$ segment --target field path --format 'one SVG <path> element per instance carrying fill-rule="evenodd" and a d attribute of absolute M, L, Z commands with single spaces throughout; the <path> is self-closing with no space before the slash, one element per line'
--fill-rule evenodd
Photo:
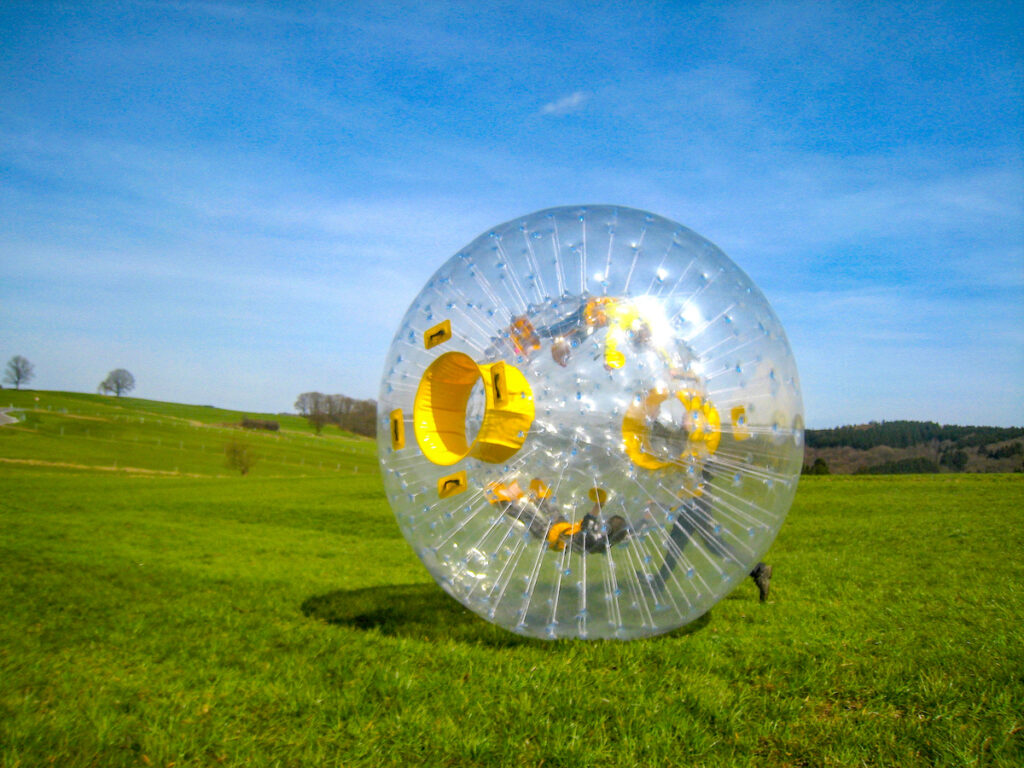
<path fill-rule="evenodd" d="M 142 468 L 127 466 L 119 467 L 115 465 L 111 466 L 90 465 L 75 463 L 50 461 L 31 459 L 12 458 L 0 457 L 0 464 L 9 464 L 29 466 L 62 468 L 84 470 L 91 470 L 107 472 L 119 472 L 131 474 L 161 475 L 166 476 L 203 478 L 210 476 L 193 473 L 184 473 L 177 471 Z"/>
<path fill-rule="evenodd" d="M 15 410 L 19 410 L 21 409 L 7 408 L 2 408 L 0 411 L 0 426 L 16 423 L 18 421 L 16 418 L 9 415 L 9 411 Z"/>

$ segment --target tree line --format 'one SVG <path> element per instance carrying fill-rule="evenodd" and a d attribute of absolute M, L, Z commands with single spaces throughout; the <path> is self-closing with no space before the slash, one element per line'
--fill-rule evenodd
<path fill-rule="evenodd" d="M 307 392 L 299 395 L 295 405 L 296 411 L 308 420 L 319 435 L 327 424 L 335 425 L 341 429 L 357 434 L 372 437 L 376 435 L 376 418 L 377 404 L 375 400 L 359 400 L 339 394 L 330 395 L 317 392 Z"/>
<path fill-rule="evenodd" d="M 939 465 L 933 460 L 926 457 L 913 457 L 883 462 L 875 465 L 858 468 L 854 474 L 923 474 L 938 473 L 940 469 Z"/>
<path fill-rule="evenodd" d="M 863 425 L 845 426 L 821 430 L 807 430 L 805 437 L 807 445 L 812 448 L 840 447 L 845 446 L 866 450 L 879 446 L 887 446 L 895 448 L 903 448 L 934 442 L 951 442 L 958 448 L 984 446 L 1024 436 L 1024 427 L 988 427 L 943 425 L 933 422 L 907 421 L 882 421 Z"/>

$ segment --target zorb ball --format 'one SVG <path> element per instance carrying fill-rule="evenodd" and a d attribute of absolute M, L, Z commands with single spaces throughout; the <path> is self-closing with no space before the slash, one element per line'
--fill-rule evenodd
<path fill-rule="evenodd" d="M 541 638 L 636 638 L 670 631 L 700 617 L 747 575 L 772 543 L 793 500 L 804 454 L 802 405 L 796 366 L 782 327 L 765 298 L 748 277 L 714 245 L 678 223 L 641 211 L 609 205 L 544 210 L 492 228 L 454 255 L 432 276 L 405 314 L 387 356 L 379 400 L 378 448 L 386 492 L 405 537 L 441 588 L 473 612 L 516 633 Z"/>

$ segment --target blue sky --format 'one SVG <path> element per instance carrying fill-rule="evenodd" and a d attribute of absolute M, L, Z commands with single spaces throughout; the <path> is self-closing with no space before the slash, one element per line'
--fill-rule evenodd
<path fill-rule="evenodd" d="M 490 226 L 547 206 L 610 202 L 645 209 L 683 223 L 719 245 L 763 290 L 787 330 L 800 370 L 809 427 L 905 418 L 965 424 L 1024 425 L 1024 12 L 1020 3 L 463 3 L 4 2 L 0 9 L 0 363 L 20 353 L 36 364 L 36 388 L 92 391 L 113 367 L 134 372 L 137 396 L 273 412 L 290 410 L 298 393 L 313 390 L 376 398 L 385 352 L 407 306 L 439 264 Z"/>

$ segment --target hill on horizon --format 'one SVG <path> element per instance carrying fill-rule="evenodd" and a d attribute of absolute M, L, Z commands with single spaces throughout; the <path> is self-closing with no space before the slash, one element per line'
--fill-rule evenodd
<path fill-rule="evenodd" d="M 935 422 L 896 420 L 844 426 L 828 429 L 806 431 L 805 471 L 813 468 L 816 462 L 824 462 L 831 474 L 876 473 L 880 474 L 954 472 L 1024 472 L 1024 427 L 1004 427 L 941 425 Z"/>
<path fill-rule="evenodd" d="M 147 475 L 226 476 L 239 473 L 238 467 L 228 465 L 228 450 L 242 451 L 250 464 L 246 470 L 256 476 L 300 476 L 341 472 L 375 472 L 377 467 L 375 441 L 330 427 L 318 436 L 307 420 L 293 414 L 266 414 L 109 395 L 23 389 L 0 392 L 0 409 L 9 409 L 16 422 L 0 426 L 0 463 Z"/>
<path fill-rule="evenodd" d="M 121 468 L 143 463 L 142 470 L 177 472 L 203 467 L 202 474 L 227 472 L 223 454 L 226 443 L 241 436 L 261 455 L 262 474 L 275 464 L 280 472 L 292 465 L 307 470 L 311 467 L 350 465 L 351 456 L 338 457 L 333 450 L 344 442 L 349 452 L 359 444 L 359 465 L 376 466 L 374 441 L 328 425 L 319 438 L 308 420 L 290 412 L 273 414 L 130 397 L 30 389 L 0 390 L 0 410 L 13 408 L 19 423 L 4 427 L 10 439 L 29 431 L 50 439 L 19 447 L 18 439 L 3 440 L 3 460 L 74 463 Z M 873 473 L 996 472 L 1024 472 L 1024 427 L 941 425 L 935 422 L 896 420 L 805 431 L 805 472 L 815 467 L 833 474 Z"/>

